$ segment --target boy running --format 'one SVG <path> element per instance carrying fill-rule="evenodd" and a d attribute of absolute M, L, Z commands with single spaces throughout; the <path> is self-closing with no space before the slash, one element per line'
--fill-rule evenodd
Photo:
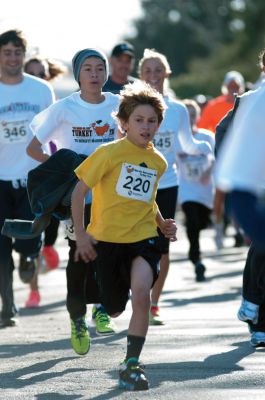
<path fill-rule="evenodd" d="M 150 302 L 150 290 L 157 278 L 160 255 L 157 243 L 157 224 L 166 237 L 176 241 L 176 225 L 173 219 L 163 220 L 155 201 L 158 182 L 167 166 L 166 159 L 153 147 L 152 140 L 162 120 L 165 106 L 162 96 L 148 85 L 137 83 L 132 85 L 127 85 L 121 93 L 121 100 L 117 116 L 119 123 L 127 135 L 122 139 L 101 146 L 77 168 L 75 172 L 80 180 L 72 194 L 72 213 L 76 236 L 76 247 L 75 260 L 81 258 L 86 262 L 91 261 L 95 269 L 102 303 L 108 313 L 113 317 L 119 316 L 124 311 L 131 289 L 132 315 L 128 329 L 126 358 L 120 367 L 119 378 L 120 387 L 129 390 L 148 390 L 148 382 L 139 363 L 139 359 L 148 329 Z M 86 233 L 83 221 L 84 201 L 87 191 L 92 188 L 93 197 L 90 222 Z"/>
<path fill-rule="evenodd" d="M 58 101 L 34 119 L 30 125 L 35 135 L 27 149 L 29 155 L 42 163 L 50 157 L 45 153 L 44 148 L 51 140 L 55 143 L 58 149 L 65 148 L 87 156 L 91 155 L 100 144 L 111 142 L 117 138 L 118 123 L 112 115 L 113 111 L 117 111 L 119 102 L 119 96 L 109 93 L 102 92 L 102 88 L 107 79 L 109 67 L 105 54 L 95 48 L 89 48 L 78 51 L 73 57 L 72 64 L 74 76 L 80 87 L 80 91 L 74 93 L 65 98 Z M 86 315 L 87 308 L 86 304 L 93 304 L 92 315 L 96 325 L 96 333 L 100 335 L 107 335 L 115 333 L 115 326 L 99 302 L 97 287 L 92 269 L 82 260 L 74 262 L 74 255 L 76 248 L 75 236 L 71 219 L 66 226 L 66 234 L 69 245 L 69 257 L 66 271 L 67 281 L 67 308 L 71 321 L 71 343 L 74 350 L 77 354 L 84 355 L 89 351 L 90 343 L 90 338 L 88 334 Z M 89 221 L 91 199 L 89 195 L 86 199 L 86 211 L 84 217 L 87 225 Z"/>

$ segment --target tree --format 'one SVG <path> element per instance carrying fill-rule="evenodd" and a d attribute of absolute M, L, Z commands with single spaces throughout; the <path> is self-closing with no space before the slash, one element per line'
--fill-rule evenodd
<path fill-rule="evenodd" d="M 173 88 L 180 97 L 191 96 L 200 92 L 212 95 L 219 94 L 222 80 L 225 73 L 229 70 L 236 69 L 243 73 L 248 80 L 255 80 L 258 74 L 257 61 L 257 55 L 264 45 L 265 31 L 265 0 L 142 0 L 143 16 L 135 21 L 136 34 L 134 38 L 126 38 L 135 45 L 137 59 L 141 58 L 145 48 L 154 48 L 167 56 L 173 72 L 171 82 Z"/>

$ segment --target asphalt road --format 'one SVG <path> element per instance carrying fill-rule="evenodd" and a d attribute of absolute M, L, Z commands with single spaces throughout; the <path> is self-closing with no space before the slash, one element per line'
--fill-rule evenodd
<path fill-rule="evenodd" d="M 171 264 L 170 271 L 160 305 L 165 325 L 158 327 L 151 326 L 141 358 L 146 367 L 146 374 L 150 381 L 150 390 L 146 392 L 123 392 L 117 388 L 117 376 L 118 364 L 123 358 L 126 346 L 126 333 L 131 307 L 129 302 L 124 314 L 117 319 L 118 333 L 110 337 L 97 337 L 91 321 L 91 308 L 88 306 L 88 318 L 91 328 L 92 344 L 90 352 L 84 357 L 76 355 L 70 346 L 70 324 L 65 305 L 66 284 L 65 273 L 67 254 L 67 248 L 61 234 L 58 244 L 61 260 L 60 269 L 40 277 L 41 305 L 38 309 L 25 309 L 23 306 L 29 290 L 19 279 L 15 270 L 15 300 L 20 309 L 19 326 L 0 329 L 0 400 L 18 399 L 61 400 L 86 399 L 104 400 L 113 399 L 171 399 L 212 400 L 261 399 L 264 394 L 265 384 L 264 380 L 265 368 L 264 349 L 254 350 L 249 344 L 249 337 L 247 326 L 235 317 L 240 304 L 242 274 L 247 248 L 233 248 L 233 237 L 226 238 L 224 250 L 216 251 L 212 236 L 212 230 L 205 231 L 202 240 L 202 247 L 207 268 L 207 280 L 202 283 L 195 283 L 193 269 L 187 258 L 188 244 L 184 234 L 180 228 L 179 241 L 171 246 Z"/>

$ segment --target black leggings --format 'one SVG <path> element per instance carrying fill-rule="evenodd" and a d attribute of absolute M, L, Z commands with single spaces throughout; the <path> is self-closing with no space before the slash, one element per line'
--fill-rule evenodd
<path fill-rule="evenodd" d="M 259 315 L 258 324 L 250 324 L 253 331 L 261 331 L 265 332 L 265 251 L 262 251 L 254 246 L 252 243 L 249 249 L 247 258 L 243 274 L 243 295 L 244 299 L 260 306 L 259 311 Z"/>
<path fill-rule="evenodd" d="M 102 302 L 100 300 L 98 288 L 95 277 L 95 274 L 93 269 L 91 263 L 86 263 L 82 260 L 74 261 L 74 256 L 76 248 L 76 241 L 68 239 L 69 247 L 69 257 L 66 271 L 67 283 L 67 308 L 71 319 L 76 319 L 82 316 L 86 313 L 86 304 L 98 303 Z M 85 226 L 88 225 L 90 217 L 90 205 L 86 205 L 85 212 Z"/>
<path fill-rule="evenodd" d="M 201 254 L 200 251 L 199 237 L 200 231 L 204 229 L 208 226 L 211 210 L 203 204 L 191 201 L 182 203 L 182 209 L 185 215 L 186 221 L 186 230 L 190 246 L 188 255 L 190 261 L 195 265 L 200 259 Z"/>
<path fill-rule="evenodd" d="M 2 318 L 7 319 L 13 317 L 15 313 L 14 309 L 13 290 L 13 272 L 14 266 L 12 258 L 12 253 L 13 249 L 24 256 L 37 257 L 41 246 L 41 242 L 40 237 L 26 240 L 13 240 L 5 235 L 0 234 L 0 293 L 2 300 Z M 0 180 L 0 233 L 5 220 L 6 219 L 14 219 L 33 220 L 34 217 L 31 211 L 26 188 L 24 182 L 19 180 L 13 181 L 4 181 Z"/>

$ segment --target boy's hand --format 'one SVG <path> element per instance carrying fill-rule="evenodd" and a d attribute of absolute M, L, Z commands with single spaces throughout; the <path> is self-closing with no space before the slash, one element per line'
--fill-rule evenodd
<path fill-rule="evenodd" d="M 94 246 L 97 242 L 93 237 L 86 232 L 85 231 L 80 234 L 76 235 L 76 249 L 74 257 L 74 262 L 78 262 L 80 258 L 85 262 L 93 261 L 97 256 L 97 254 L 94 248 Z"/>
<path fill-rule="evenodd" d="M 169 239 L 173 242 L 177 240 L 176 234 L 177 230 L 177 228 L 176 223 L 174 219 L 165 219 L 162 224 L 159 225 L 159 227 L 164 236 Z"/>

